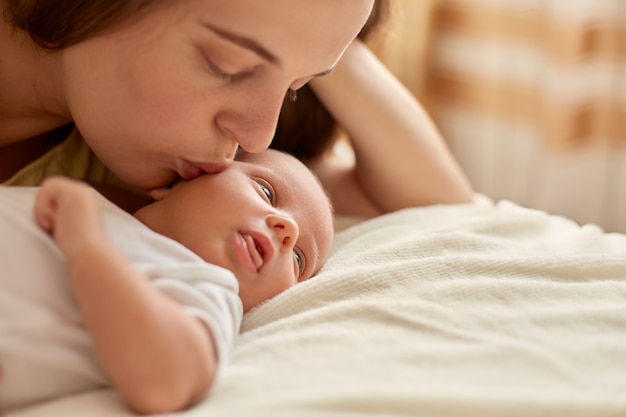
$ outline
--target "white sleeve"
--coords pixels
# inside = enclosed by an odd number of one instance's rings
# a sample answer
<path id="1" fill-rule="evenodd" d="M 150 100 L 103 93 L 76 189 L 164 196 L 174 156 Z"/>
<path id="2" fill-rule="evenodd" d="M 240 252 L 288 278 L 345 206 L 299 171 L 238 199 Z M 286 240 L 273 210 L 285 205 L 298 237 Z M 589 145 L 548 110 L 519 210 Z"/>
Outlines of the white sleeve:
<path id="1" fill-rule="evenodd" d="M 239 331 L 243 313 L 243 308 L 238 295 L 238 283 L 232 272 L 223 268 L 210 264 L 202 264 L 195 262 L 166 265 L 143 269 L 151 278 L 154 285 L 167 295 L 181 304 L 186 311 L 202 320 L 212 334 L 218 356 L 218 373 L 227 361 Z"/>
<path id="2" fill-rule="evenodd" d="M 109 235 L 118 248 L 130 259 L 138 270 L 147 275 L 153 284 L 163 292 L 181 305 L 186 311 L 202 320 L 212 334 L 216 346 L 220 368 L 227 361 L 239 331 L 243 315 L 243 308 L 238 295 L 238 283 L 233 273 L 227 269 L 208 263 L 178 242 L 152 231 L 132 216 L 104 199 L 105 222 Z"/>

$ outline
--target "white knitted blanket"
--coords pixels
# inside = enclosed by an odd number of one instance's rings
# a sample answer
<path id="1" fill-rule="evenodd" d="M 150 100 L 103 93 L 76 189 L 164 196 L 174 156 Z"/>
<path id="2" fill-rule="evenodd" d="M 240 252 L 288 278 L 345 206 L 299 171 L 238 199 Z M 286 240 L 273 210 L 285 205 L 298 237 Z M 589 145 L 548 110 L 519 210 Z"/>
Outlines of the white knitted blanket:
<path id="1" fill-rule="evenodd" d="M 608 234 L 593 226 L 580 227 L 569 220 L 503 202 L 495 204 L 483 199 L 475 204 L 408 209 L 362 223 L 337 234 L 334 253 L 318 276 L 278 296 L 247 315 L 232 360 L 206 399 L 187 412 L 176 414 L 184 417 L 237 416 L 470 416 L 626 416 L 626 235 Z M 129 415 L 112 390 L 102 390 L 12 413 L 9 417 L 88 416 L 124 417 Z"/>

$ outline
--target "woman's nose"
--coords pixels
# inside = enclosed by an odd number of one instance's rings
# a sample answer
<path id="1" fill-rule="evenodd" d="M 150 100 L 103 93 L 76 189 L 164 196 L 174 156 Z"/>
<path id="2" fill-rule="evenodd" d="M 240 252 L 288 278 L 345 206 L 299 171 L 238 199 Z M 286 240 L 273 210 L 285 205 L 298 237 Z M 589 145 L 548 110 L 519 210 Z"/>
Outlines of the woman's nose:
<path id="1" fill-rule="evenodd" d="M 284 214 L 269 214 L 266 219 L 267 225 L 269 226 L 276 237 L 280 246 L 279 250 L 287 250 L 292 251 L 299 236 L 299 227 L 293 218 Z"/>
<path id="2" fill-rule="evenodd" d="M 252 99 L 248 96 L 242 98 L 238 104 L 224 110 L 217 115 L 215 120 L 220 130 L 227 133 L 234 140 L 246 151 L 252 153 L 260 152 L 268 148 L 274 136 L 278 120 L 285 96 L 285 92 L 281 90 L 271 91 L 265 89 L 255 94 Z"/>

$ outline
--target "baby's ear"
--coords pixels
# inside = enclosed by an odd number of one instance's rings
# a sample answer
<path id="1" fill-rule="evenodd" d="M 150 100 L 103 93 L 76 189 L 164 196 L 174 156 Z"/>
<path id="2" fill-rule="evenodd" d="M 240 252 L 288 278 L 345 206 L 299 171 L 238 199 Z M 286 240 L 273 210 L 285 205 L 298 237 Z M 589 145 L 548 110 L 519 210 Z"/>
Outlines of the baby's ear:
<path id="1" fill-rule="evenodd" d="M 148 193 L 153 200 L 155 201 L 159 201 L 161 200 L 170 192 L 171 188 L 169 187 L 161 187 L 163 188 L 158 188 L 148 191 Z"/>

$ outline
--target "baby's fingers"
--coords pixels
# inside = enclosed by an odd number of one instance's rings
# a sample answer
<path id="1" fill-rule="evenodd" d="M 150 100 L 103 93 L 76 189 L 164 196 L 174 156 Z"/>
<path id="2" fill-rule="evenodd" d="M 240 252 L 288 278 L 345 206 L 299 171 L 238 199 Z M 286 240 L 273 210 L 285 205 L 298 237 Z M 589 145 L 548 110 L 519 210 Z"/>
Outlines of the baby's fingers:
<path id="1" fill-rule="evenodd" d="M 54 228 L 56 212 L 58 207 L 58 194 L 54 191 L 55 187 L 50 182 L 46 182 L 40 189 L 36 197 L 34 207 L 34 214 L 36 222 L 45 231 L 52 232 Z"/>

